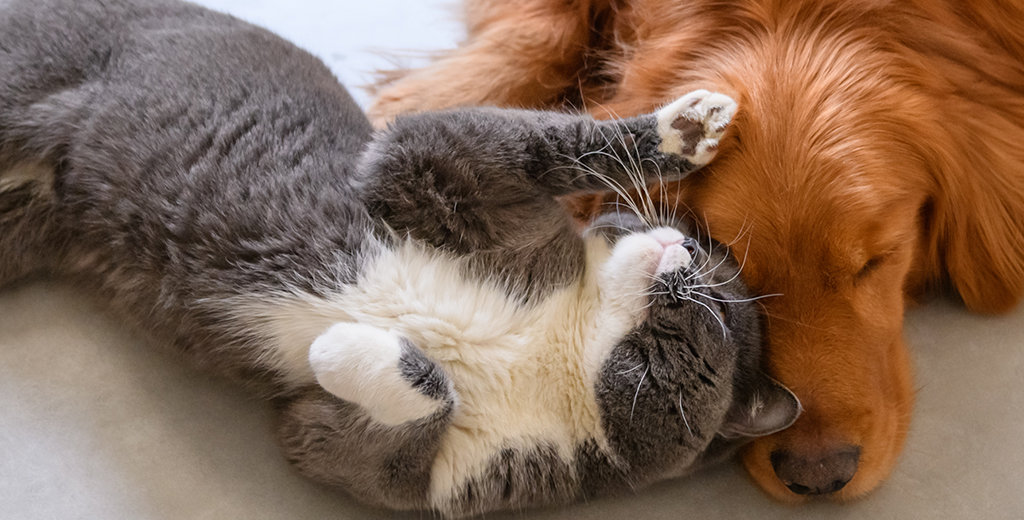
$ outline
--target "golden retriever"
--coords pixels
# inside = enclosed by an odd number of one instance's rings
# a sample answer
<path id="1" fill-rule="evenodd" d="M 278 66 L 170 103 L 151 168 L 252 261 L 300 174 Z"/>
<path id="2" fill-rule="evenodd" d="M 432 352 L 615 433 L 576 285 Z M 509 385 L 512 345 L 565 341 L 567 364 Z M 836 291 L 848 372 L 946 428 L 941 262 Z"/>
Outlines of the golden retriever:
<path id="1" fill-rule="evenodd" d="M 698 87 L 726 93 L 738 101 L 741 107 L 713 165 L 677 184 L 665 186 L 655 199 L 676 201 L 743 260 L 745 281 L 764 298 L 767 368 L 798 395 L 806 411 L 792 428 L 752 443 L 742 457 L 754 479 L 775 498 L 796 502 L 818 494 L 841 500 L 860 496 L 878 485 L 894 467 L 909 427 L 914 396 L 911 365 L 901 332 L 906 303 L 933 287 L 952 286 L 970 310 L 999 313 L 1015 306 L 1024 291 L 1024 2 L 1002 0 L 467 0 L 468 41 L 424 68 L 396 75 L 379 94 L 370 114 L 380 123 L 401 112 L 471 104 L 583 108 L 598 117 L 627 116 L 649 111 Z M 575 210 L 587 215 L 599 200 L 577 200 Z"/>

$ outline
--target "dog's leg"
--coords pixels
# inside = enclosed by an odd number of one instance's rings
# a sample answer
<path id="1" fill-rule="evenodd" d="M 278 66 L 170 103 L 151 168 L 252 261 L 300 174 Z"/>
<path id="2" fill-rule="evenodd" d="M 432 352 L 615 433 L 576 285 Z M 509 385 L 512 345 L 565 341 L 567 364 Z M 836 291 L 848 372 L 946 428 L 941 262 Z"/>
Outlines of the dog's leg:
<path id="1" fill-rule="evenodd" d="M 560 100 L 567 91 L 578 88 L 577 82 L 591 35 L 591 20 L 607 1 L 599 0 L 566 3 L 547 0 L 497 1 L 478 0 L 467 5 L 467 15 L 470 28 L 468 41 L 450 54 L 423 68 L 412 70 L 399 79 L 383 87 L 368 112 L 371 121 L 379 128 L 399 114 L 458 106 L 486 105 L 534 108 L 548 106 Z"/>

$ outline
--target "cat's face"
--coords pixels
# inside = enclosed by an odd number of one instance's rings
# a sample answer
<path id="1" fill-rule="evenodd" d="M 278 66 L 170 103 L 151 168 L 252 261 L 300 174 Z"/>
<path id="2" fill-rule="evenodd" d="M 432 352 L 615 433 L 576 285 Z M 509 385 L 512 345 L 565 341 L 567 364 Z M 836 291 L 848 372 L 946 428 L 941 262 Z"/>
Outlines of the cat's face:
<path id="1" fill-rule="evenodd" d="M 685 474 L 706 462 L 720 460 L 746 439 L 775 432 L 792 424 L 801 409 L 794 395 L 760 371 L 760 326 L 756 303 L 739 278 L 740 268 L 725 247 L 712 241 L 699 241 L 679 226 L 650 227 L 632 214 L 608 214 L 597 219 L 587 232 L 601 236 L 609 248 L 599 276 L 601 298 L 628 327 L 611 350 L 603 353 L 596 368 L 595 393 L 601 415 L 602 426 L 610 448 L 640 477 L 658 478 Z"/>

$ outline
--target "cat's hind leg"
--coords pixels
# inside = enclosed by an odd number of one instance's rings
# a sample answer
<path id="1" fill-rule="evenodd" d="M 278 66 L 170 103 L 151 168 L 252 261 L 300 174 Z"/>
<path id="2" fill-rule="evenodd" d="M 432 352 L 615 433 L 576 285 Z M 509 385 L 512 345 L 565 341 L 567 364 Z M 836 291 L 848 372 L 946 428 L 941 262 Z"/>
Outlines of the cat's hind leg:
<path id="1" fill-rule="evenodd" d="M 309 360 L 318 382 L 325 390 L 342 399 L 359 405 L 377 422 L 392 426 L 431 417 L 455 405 L 455 389 L 448 376 L 416 346 L 395 332 L 360 323 L 338 323 L 315 340 L 310 349 Z"/>
<path id="2" fill-rule="evenodd" d="M 416 347 L 400 336 L 390 331 L 362 324 L 342 323 L 334 326 L 316 340 L 311 347 L 310 362 L 320 386 L 313 385 L 277 399 L 278 441 L 290 462 L 302 473 L 316 480 L 341 487 L 366 502 L 396 509 L 425 509 L 431 507 L 430 492 L 432 470 L 444 436 L 451 424 L 456 402 L 454 388 L 448 376 Z"/>

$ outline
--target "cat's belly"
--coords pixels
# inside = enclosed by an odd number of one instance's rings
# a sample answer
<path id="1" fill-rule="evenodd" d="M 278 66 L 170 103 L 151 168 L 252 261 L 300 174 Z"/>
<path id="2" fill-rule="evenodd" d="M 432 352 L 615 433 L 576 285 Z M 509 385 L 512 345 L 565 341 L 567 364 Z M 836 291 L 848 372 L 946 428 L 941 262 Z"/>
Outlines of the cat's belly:
<path id="1" fill-rule="evenodd" d="M 486 472 L 489 464 L 505 449 L 530 449 L 538 445 L 554 448 L 568 464 L 579 441 L 599 435 L 598 414 L 591 383 L 585 374 L 581 331 L 577 328 L 578 314 L 573 311 L 579 288 L 572 287 L 556 293 L 539 303 L 526 308 L 495 285 L 468 279 L 457 261 L 410 244 L 381 257 L 346 297 L 357 306 L 356 320 L 399 332 L 443 367 L 453 380 L 459 398 L 452 424 L 442 444 L 432 472 L 431 496 L 442 502 L 467 481 Z"/>
<path id="2" fill-rule="evenodd" d="M 289 382 L 298 385 L 316 382 L 308 361 L 309 347 L 317 337 L 337 322 L 359 323 L 390 330 L 408 339 L 449 374 L 459 397 L 451 428 L 445 437 L 432 472 L 431 496 L 443 501 L 467 481 L 481 475 L 503 449 L 528 449 L 540 445 L 553 449 L 569 464 L 576 446 L 585 439 L 602 439 L 597 407 L 582 344 L 588 333 L 582 325 L 579 287 L 566 288 L 527 308 L 496 286 L 468 278 L 459 261 L 409 242 L 393 250 L 385 249 L 365 266 L 356 284 L 326 298 L 296 292 L 244 306 L 247 321 L 262 329 L 269 340 L 263 359 L 283 373 Z"/>

